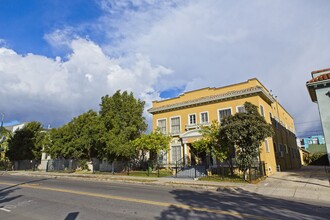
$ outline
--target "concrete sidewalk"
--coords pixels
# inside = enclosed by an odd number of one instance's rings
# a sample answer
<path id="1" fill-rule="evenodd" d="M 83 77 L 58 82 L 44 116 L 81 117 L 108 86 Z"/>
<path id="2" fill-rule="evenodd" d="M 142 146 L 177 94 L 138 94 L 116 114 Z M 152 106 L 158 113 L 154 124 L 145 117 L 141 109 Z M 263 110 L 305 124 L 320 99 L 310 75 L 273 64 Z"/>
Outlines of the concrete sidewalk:
<path id="1" fill-rule="evenodd" d="M 278 172 L 257 184 L 253 184 L 234 182 L 221 182 L 201 181 L 190 179 L 174 178 L 166 177 L 160 178 L 128 176 L 113 175 L 91 174 L 63 173 L 57 173 L 36 171 L 32 172 L 22 171 L 12 171 L 5 174 L 13 175 L 46 176 L 50 178 L 66 178 L 96 181 L 118 181 L 127 183 L 131 183 L 153 185 L 162 185 L 174 187 L 186 187 L 207 190 L 220 190 L 230 188 L 233 190 L 240 189 L 266 196 L 289 199 L 304 200 L 310 200 L 317 201 L 321 203 L 325 203 L 330 205 L 330 186 L 329 184 L 330 172 L 326 172 L 325 167 L 315 166 L 308 166 L 300 169 L 286 172 Z M 327 171 L 330 171 L 329 166 Z"/>
<path id="2" fill-rule="evenodd" d="M 191 178 L 185 178 L 163 177 L 158 178 L 156 177 L 142 177 L 138 176 L 118 175 L 105 174 L 71 173 L 58 173 L 54 172 L 34 171 L 10 171 L 8 172 L 3 172 L 4 175 L 33 176 L 38 177 L 61 178 L 65 178 L 85 180 L 96 181 L 112 181 L 128 183 L 132 183 L 152 185 L 163 185 L 177 187 L 189 187 L 205 189 L 212 190 L 216 190 L 220 187 L 225 188 L 242 188 L 246 185 L 250 184 L 242 182 L 221 182 L 203 181 L 195 180 Z"/>
<path id="3" fill-rule="evenodd" d="M 328 166 L 327 168 L 320 166 L 307 166 L 300 169 L 291 171 L 283 172 L 278 172 L 252 187 L 250 185 L 245 188 L 246 190 L 267 196 L 285 198 L 291 198 L 299 200 L 311 200 L 318 201 L 324 203 L 330 204 L 330 169 Z"/>

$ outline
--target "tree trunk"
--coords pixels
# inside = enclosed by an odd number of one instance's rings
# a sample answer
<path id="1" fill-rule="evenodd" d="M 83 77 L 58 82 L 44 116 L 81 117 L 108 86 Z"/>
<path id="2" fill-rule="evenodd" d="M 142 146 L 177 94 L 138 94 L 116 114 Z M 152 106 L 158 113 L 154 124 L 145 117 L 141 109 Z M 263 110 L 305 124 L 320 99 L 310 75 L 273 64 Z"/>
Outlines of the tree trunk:
<path id="1" fill-rule="evenodd" d="M 226 161 L 229 166 L 230 170 L 231 176 L 234 176 L 234 170 L 233 165 L 232 158 L 228 159 Z"/>

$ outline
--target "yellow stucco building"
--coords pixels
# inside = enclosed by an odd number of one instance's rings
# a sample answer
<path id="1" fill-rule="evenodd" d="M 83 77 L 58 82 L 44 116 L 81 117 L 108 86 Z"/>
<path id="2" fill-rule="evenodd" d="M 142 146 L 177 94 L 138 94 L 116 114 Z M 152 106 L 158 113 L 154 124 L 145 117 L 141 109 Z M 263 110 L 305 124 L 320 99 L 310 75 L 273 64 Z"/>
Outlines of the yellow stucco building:
<path id="1" fill-rule="evenodd" d="M 197 154 L 191 146 L 193 141 L 202 137 L 199 131 L 201 125 L 208 125 L 215 120 L 220 121 L 224 117 L 244 110 L 244 103 L 249 102 L 259 107 L 260 114 L 265 117 L 266 122 L 273 124 L 275 135 L 266 139 L 261 147 L 260 160 L 264 162 L 266 174 L 270 175 L 278 169 L 285 170 L 301 167 L 300 158 L 295 135 L 294 120 L 289 114 L 257 79 L 253 78 L 245 82 L 240 83 L 218 88 L 205 88 L 188 92 L 174 98 L 158 101 L 153 101 L 152 107 L 147 111 L 153 115 L 153 129 L 159 128 L 162 132 L 170 134 L 173 136 L 170 146 L 170 150 L 166 153 L 166 151 L 163 158 L 165 164 L 174 164 L 184 158 L 191 158 L 197 157 L 201 160 L 205 160 L 205 154 Z M 216 162 L 214 158 L 212 165 Z"/>

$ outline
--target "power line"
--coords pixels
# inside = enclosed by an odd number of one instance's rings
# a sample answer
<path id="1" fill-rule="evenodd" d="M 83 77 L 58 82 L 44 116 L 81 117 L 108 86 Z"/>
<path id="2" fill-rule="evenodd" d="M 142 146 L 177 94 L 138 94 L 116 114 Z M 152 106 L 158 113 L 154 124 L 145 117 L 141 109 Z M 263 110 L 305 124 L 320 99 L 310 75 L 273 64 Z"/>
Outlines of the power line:
<path id="1" fill-rule="evenodd" d="M 323 132 L 323 129 L 317 129 L 319 130 L 315 130 L 301 131 L 296 131 L 296 133 L 301 133 L 314 132 Z"/>
<path id="2" fill-rule="evenodd" d="M 308 123 L 321 122 L 320 120 L 316 120 L 312 121 L 300 122 L 295 122 L 295 124 L 304 124 Z"/>

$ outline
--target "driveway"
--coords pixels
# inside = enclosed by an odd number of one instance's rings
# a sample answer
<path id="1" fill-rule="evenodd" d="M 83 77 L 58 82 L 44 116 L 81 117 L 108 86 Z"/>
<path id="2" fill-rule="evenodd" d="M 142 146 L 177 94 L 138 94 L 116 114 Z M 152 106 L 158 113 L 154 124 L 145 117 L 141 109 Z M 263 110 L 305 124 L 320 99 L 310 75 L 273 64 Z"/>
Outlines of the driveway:
<path id="1" fill-rule="evenodd" d="M 322 203 L 326 203 L 330 205 L 330 167 L 316 166 L 307 166 L 300 169 L 284 172 L 278 172 L 256 185 L 256 187 L 247 187 L 252 191 L 256 193 L 270 196 L 291 198 L 301 200 L 316 200 Z"/>

